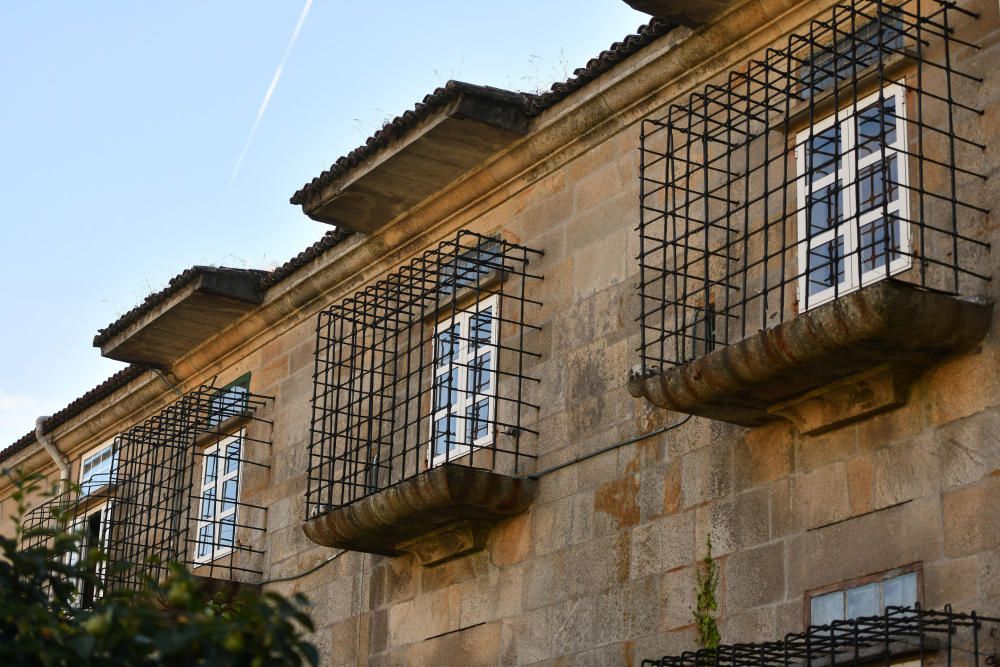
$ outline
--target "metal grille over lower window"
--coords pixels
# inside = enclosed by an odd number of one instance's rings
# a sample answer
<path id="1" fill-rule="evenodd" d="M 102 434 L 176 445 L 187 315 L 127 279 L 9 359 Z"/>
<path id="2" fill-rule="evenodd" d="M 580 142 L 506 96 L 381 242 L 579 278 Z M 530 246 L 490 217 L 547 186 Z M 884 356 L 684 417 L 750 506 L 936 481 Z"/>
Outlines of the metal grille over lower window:
<path id="1" fill-rule="evenodd" d="M 529 272 L 529 261 L 542 252 L 494 237 L 464 231 L 319 316 L 307 500 L 309 518 L 351 503 L 442 463 L 460 464 L 515 475 L 524 471 L 525 460 L 533 458 L 522 442 L 525 434 L 537 434 L 527 424 L 537 406 L 528 400 L 537 380 L 529 371 L 537 354 L 528 349 L 539 327 L 530 323 L 540 302 L 532 297 L 541 277 Z"/>
<path id="2" fill-rule="evenodd" d="M 950 294 L 980 294 L 988 277 L 987 210 L 977 205 L 985 175 L 976 171 L 984 153 L 974 121 L 983 113 L 973 103 L 980 80 L 960 67 L 978 47 L 959 38 L 955 25 L 968 26 L 976 17 L 950 1 L 922 0 L 891 4 L 877 0 L 857 0 L 839 4 L 789 37 L 786 42 L 675 105 L 661 118 L 645 120 L 642 125 L 640 242 L 641 348 L 642 373 L 648 374 L 690 361 L 888 277 Z"/>
<path id="3" fill-rule="evenodd" d="M 928 665 L 996 665 L 999 660 L 997 638 L 1000 627 L 1000 619 L 969 613 L 957 613 L 946 607 L 944 611 L 889 607 L 885 615 L 838 622 L 822 626 L 811 626 L 806 633 L 788 635 L 781 641 L 723 646 L 713 650 L 690 651 L 679 655 L 643 660 L 642 667 L 787 667 L 791 665 L 897 665 L 901 667 L 921 667 Z"/>
<path id="4" fill-rule="evenodd" d="M 68 492 L 33 509 L 25 519 L 26 548 L 50 539 L 47 531 L 70 528 L 84 531 L 82 548 L 100 547 L 108 558 L 97 573 L 106 590 L 140 587 L 145 577 L 160 578 L 171 561 L 187 564 L 196 576 L 254 583 L 261 575 L 266 509 L 250 501 L 266 486 L 271 424 L 256 413 L 271 401 L 267 397 L 204 386 L 188 394 L 143 423 L 119 435 L 114 442 L 116 466 L 98 490 L 82 494 Z M 92 601 L 93 592 L 80 591 L 83 604 Z"/>

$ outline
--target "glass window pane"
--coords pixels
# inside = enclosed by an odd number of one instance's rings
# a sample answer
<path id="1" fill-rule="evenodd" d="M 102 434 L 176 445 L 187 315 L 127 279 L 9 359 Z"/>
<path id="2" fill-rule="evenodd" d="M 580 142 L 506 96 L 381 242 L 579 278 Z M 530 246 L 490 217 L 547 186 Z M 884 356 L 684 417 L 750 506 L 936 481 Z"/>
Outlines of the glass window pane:
<path id="1" fill-rule="evenodd" d="M 116 457 L 112 444 L 96 453 L 86 458 L 81 462 L 80 481 L 82 494 L 86 495 L 111 482 L 111 478 L 114 471 Z"/>
<path id="2" fill-rule="evenodd" d="M 228 443 L 226 454 L 225 474 L 231 474 L 237 472 L 239 467 L 240 453 L 241 448 L 239 440 Z"/>
<path id="3" fill-rule="evenodd" d="M 219 528 L 219 547 L 233 547 L 235 540 L 235 515 L 230 515 L 221 520 Z"/>
<path id="4" fill-rule="evenodd" d="M 199 557 L 204 557 L 210 554 L 213 548 L 214 536 L 214 527 L 212 524 L 208 524 L 201 527 L 199 531 L 198 542 L 198 548 L 197 552 Z"/>
<path id="5" fill-rule="evenodd" d="M 231 479 L 223 482 L 222 499 L 222 505 L 220 511 L 224 512 L 235 508 L 237 497 L 237 479 Z"/>
<path id="6" fill-rule="evenodd" d="M 863 273 L 885 267 L 887 256 L 890 262 L 898 259 L 902 256 L 900 238 L 900 219 L 896 216 L 890 216 L 888 225 L 882 218 L 860 226 L 859 249 L 861 257 L 861 266 Z"/>
<path id="7" fill-rule="evenodd" d="M 453 415 L 448 417 L 436 420 L 434 431 L 434 440 L 433 455 L 437 457 L 445 455 L 454 444 L 456 429 L 456 419 Z"/>
<path id="8" fill-rule="evenodd" d="M 486 353 L 472 361 L 469 369 L 468 386 L 469 391 L 476 394 L 487 394 L 491 389 L 492 380 L 491 365 L 491 353 Z"/>
<path id="9" fill-rule="evenodd" d="M 844 243 L 842 237 L 838 237 L 836 241 L 820 244 L 810 249 L 808 257 L 809 266 L 808 271 L 809 295 L 814 295 L 844 280 Z"/>
<path id="10" fill-rule="evenodd" d="M 493 321 L 493 308 L 489 307 L 475 314 L 472 319 L 472 326 L 471 339 L 473 349 L 490 344 Z"/>
<path id="11" fill-rule="evenodd" d="M 454 325 L 436 334 L 435 339 L 435 362 L 437 366 L 442 366 L 451 363 L 452 359 L 458 352 L 461 333 L 461 323 L 456 322 Z"/>
<path id="12" fill-rule="evenodd" d="M 848 589 L 846 593 L 846 599 L 847 617 L 852 619 L 869 616 L 873 616 L 879 614 L 879 585 L 877 582 Z"/>
<path id="13" fill-rule="evenodd" d="M 897 137 L 897 120 L 895 116 L 895 96 L 888 96 L 883 102 L 881 106 L 877 103 L 859 112 L 857 116 L 857 156 L 859 160 L 867 156 L 878 152 L 880 147 L 894 144 Z"/>
<path id="14" fill-rule="evenodd" d="M 246 413 L 249 392 L 248 387 L 248 379 L 241 383 L 222 388 L 211 398 L 209 409 L 210 413 L 209 420 L 211 425 L 218 425 L 230 417 Z"/>
<path id="15" fill-rule="evenodd" d="M 211 484 L 215 482 L 217 478 L 218 460 L 217 452 L 214 451 L 204 457 L 204 484 Z"/>
<path id="16" fill-rule="evenodd" d="M 474 406 L 470 406 L 467 411 L 467 428 L 473 442 L 488 435 L 489 430 L 490 408 L 488 399 L 477 402 Z"/>
<path id="17" fill-rule="evenodd" d="M 917 601 L 917 577 L 915 572 L 909 573 L 888 579 L 883 582 L 883 599 L 884 607 L 912 607 L 916 605 Z"/>
<path id="18" fill-rule="evenodd" d="M 813 597 L 810 602 L 810 617 L 812 625 L 826 625 L 838 620 L 844 620 L 844 595 L 842 590 L 829 593 Z"/>
<path id="19" fill-rule="evenodd" d="M 201 510 L 201 514 L 202 518 L 212 518 L 215 514 L 215 490 L 213 487 L 212 489 L 206 490 L 202 497 Z"/>
<path id="20" fill-rule="evenodd" d="M 807 201 L 808 235 L 812 236 L 827 230 L 844 219 L 843 205 L 840 199 L 840 186 L 835 182 L 808 195 Z"/>
<path id="21" fill-rule="evenodd" d="M 882 206 L 897 199 L 896 188 L 898 181 L 896 156 L 894 155 L 884 163 L 880 162 L 858 170 L 858 187 L 859 211 L 863 213 Z"/>
<path id="22" fill-rule="evenodd" d="M 798 77 L 816 92 L 834 87 L 835 81 L 847 81 L 857 73 L 877 62 L 878 54 L 901 49 L 904 44 L 901 17 L 895 8 L 884 13 L 880 20 L 873 20 L 857 27 L 851 36 L 841 38 L 830 44 L 819 44 L 812 46 L 806 63 L 802 67 Z"/>
<path id="23" fill-rule="evenodd" d="M 445 373 L 437 376 L 437 380 L 435 394 L 435 410 L 445 409 L 450 405 L 454 405 L 458 403 L 459 374 L 459 368 L 453 368 L 449 373 Z"/>
<path id="24" fill-rule="evenodd" d="M 823 131 L 817 133 L 810 138 L 807 147 L 809 158 L 809 173 L 813 182 L 833 173 L 838 165 L 838 157 L 840 137 L 839 125 L 835 125 Z"/>

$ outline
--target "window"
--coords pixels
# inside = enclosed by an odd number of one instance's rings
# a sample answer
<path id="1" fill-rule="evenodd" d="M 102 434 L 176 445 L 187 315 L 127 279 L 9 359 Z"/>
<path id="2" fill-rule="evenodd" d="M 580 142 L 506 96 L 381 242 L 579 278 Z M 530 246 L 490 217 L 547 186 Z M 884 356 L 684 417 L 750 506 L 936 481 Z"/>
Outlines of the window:
<path id="1" fill-rule="evenodd" d="M 68 532 L 79 535 L 80 540 L 75 550 L 65 554 L 65 559 L 68 565 L 75 565 L 83 560 L 90 549 L 103 549 L 107 543 L 108 533 L 108 504 L 102 504 L 80 513 L 73 519 Z M 77 589 L 77 603 L 80 608 L 90 608 L 101 595 L 100 589 L 96 587 L 93 581 L 79 579 L 74 582 Z M 89 573 L 102 580 L 106 564 L 103 560 L 91 565 Z"/>
<path id="2" fill-rule="evenodd" d="M 881 615 L 890 607 L 913 607 L 918 601 L 918 590 L 917 572 L 911 571 L 901 574 L 897 572 L 866 579 L 849 586 L 832 591 L 813 595 L 809 600 L 809 625 L 827 625 L 836 621 Z"/>
<path id="3" fill-rule="evenodd" d="M 796 139 L 796 159 L 799 181 L 797 192 L 798 228 L 799 296 L 804 311 L 866 285 L 909 268 L 911 252 L 907 193 L 908 177 L 906 163 L 905 90 L 902 84 L 894 83 L 799 133 Z"/>
<path id="4" fill-rule="evenodd" d="M 79 483 L 81 488 L 81 495 L 86 496 L 111 483 L 117 462 L 117 453 L 114 448 L 114 443 L 110 442 L 84 455 L 81 462 Z"/>
<path id="5" fill-rule="evenodd" d="M 203 462 L 200 486 L 195 563 L 206 563 L 231 553 L 234 547 L 237 522 L 237 504 L 239 493 L 240 467 L 243 430 L 204 449 L 202 457 Z"/>
<path id="6" fill-rule="evenodd" d="M 251 374 L 247 373 L 238 379 L 219 389 L 211 399 L 210 418 L 212 426 L 220 424 L 231 417 L 245 414 L 248 406 L 249 386 Z"/>
<path id="7" fill-rule="evenodd" d="M 904 31 L 901 11 L 897 7 L 885 6 L 881 18 L 867 22 L 854 30 L 852 34 L 841 37 L 826 45 L 812 45 L 806 49 L 808 53 L 797 76 L 803 85 L 805 95 L 810 87 L 814 93 L 832 89 L 838 85 L 859 76 L 866 68 L 877 66 L 886 52 L 899 52 L 904 46 Z"/>
<path id="8" fill-rule="evenodd" d="M 473 308 L 458 312 L 452 317 L 437 326 L 434 338 L 434 374 L 433 411 L 431 427 L 430 465 L 434 466 L 469 453 L 473 447 L 488 446 L 492 440 L 495 419 L 496 371 L 498 348 L 498 298 L 494 296 L 480 302 Z"/>

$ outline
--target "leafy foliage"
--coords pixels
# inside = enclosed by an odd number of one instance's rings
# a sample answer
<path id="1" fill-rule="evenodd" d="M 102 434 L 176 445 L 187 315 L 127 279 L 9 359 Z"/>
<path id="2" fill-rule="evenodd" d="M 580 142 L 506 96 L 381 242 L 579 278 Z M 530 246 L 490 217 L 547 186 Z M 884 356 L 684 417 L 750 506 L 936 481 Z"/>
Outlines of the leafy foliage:
<path id="1" fill-rule="evenodd" d="M 716 595 L 719 579 L 719 567 L 712 557 L 712 548 L 711 535 L 706 541 L 706 554 L 698 565 L 696 575 L 696 607 L 694 611 L 698 645 L 704 649 L 717 649 L 721 642 L 721 635 L 714 614 L 719 609 Z"/>
<path id="2" fill-rule="evenodd" d="M 55 530 L 32 531 L 32 536 L 44 537 L 43 545 L 24 549 L 18 547 L 25 534 L 22 521 L 28 497 L 39 490 L 37 478 L 17 477 L 15 535 L 0 535 L 0 665 L 70 666 L 74 667 L 232 665 L 259 667 L 274 665 L 318 665 L 317 649 L 304 639 L 304 632 L 314 631 L 311 620 L 304 610 L 308 602 L 301 594 L 289 600 L 274 593 L 261 593 L 245 590 L 230 599 L 221 594 L 207 600 L 199 580 L 179 565 L 170 565 L 170 575 L 163 581 L 148 580 L 141 590 L 126 593 L 106 592 L 93 609 L 81 610 L 76 605 L 80 581 L 88 581 L 100 591 L 101 581 L 94 574 L 105 557 L 95 548 L 78 559 L 69 556 L 79 551 L 80 537 Z M 65 517 L 56 517 L 55 525 L 65 525 Z"/>

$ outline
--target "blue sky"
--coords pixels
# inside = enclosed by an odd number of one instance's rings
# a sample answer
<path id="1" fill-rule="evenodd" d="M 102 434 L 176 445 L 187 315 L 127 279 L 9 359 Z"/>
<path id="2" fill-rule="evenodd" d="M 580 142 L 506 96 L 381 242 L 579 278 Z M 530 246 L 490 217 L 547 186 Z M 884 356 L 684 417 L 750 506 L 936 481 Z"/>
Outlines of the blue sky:
<path id="1" fill-rule="evenodd" d="M 272 268 L 317 239 L 328 227 L 305 218 L 287 199 L 301 185 L 367 138 L 384 120 L 397 115 L 450 78 L 529 92 L 561 79 L 647 20 L 618 0 L 367 2 L 313 0 L 235 179 L 235 166 L 305 6 L 304 1 L 8 2 L 0 4 L 0 79 L 4 89 L 0 106 L 0 299 L 5 321 L 0 331 L 0 449 L 31 429 L 36 415 L 53 413 L 124 365 L 101 357 L 91 345 L 92 336 L 190 264 Z"/>

